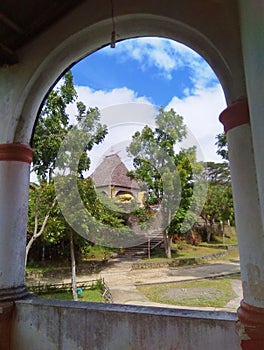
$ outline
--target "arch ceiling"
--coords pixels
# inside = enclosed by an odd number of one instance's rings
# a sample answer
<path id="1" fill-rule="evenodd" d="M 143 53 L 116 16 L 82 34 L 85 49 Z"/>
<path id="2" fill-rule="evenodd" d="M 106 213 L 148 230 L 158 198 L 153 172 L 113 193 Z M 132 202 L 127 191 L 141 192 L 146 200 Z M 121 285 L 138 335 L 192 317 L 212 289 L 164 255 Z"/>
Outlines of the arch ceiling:
<path id="1" fill-rule="evenodd" d="M 17 101 L 9 109 L 9 113 L 13 119 L 7 132 L 7 142 L 29 142 L 38 110 L 43 99 L 49 89 L 65 70 L 85 56 L 109 44 L 112 30 L 111 7 L 111 1 L 99 0 L 95 2 L 85 1 L 55 1 L 27 0 L 23 1 L 23 7 L 15 1 L 3 0 L 0 6 L 0 25 L 3 29 L 0 35 L 0 62 L 5 80 L 11 86 L 13 81 L 15 85 L 15 93 L 12 85 L 12 98 Z M 205 58 L 217 75 L 222 85 L 228 104 L 246 95 L 241 54 L 238 10 L 236 0 L 231 0 L 227 2 L 223 0 L 187 0 L 183 2 L 172 1 L 168 0 L 164 3 L 157 0 L 129 0 L 125 2 L 120 0 L 114 0 L 114 13 L 118 40 L 142 36 L 160 36 L 178 41 L 192 48 Z"/>

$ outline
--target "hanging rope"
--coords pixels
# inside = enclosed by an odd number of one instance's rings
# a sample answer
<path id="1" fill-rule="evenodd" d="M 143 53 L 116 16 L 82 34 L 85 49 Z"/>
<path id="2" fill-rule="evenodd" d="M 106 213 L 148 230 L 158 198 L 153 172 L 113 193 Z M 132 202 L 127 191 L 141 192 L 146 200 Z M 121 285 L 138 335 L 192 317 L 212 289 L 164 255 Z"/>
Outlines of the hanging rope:
<path id="1" fill-rule="evenodd" d="M 116 40 L 115 22 L 114 17 L 114 0 L 111 0 L 111 9 L 112 25 L 111 42 L 110 46 L 112 47 L 110 48 L 115 48 Z"/>

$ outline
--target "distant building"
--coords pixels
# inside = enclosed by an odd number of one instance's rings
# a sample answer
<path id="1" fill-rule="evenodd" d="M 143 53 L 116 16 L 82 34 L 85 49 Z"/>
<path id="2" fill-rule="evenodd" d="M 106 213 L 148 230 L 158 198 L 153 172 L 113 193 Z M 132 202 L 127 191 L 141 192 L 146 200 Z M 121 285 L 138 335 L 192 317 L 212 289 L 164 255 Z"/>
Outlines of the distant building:
<path id="1" fill-rule="evenodd" d="M 134 200 L 141 205 L 143 202 L 144 193 L 141 189 L 137 181 L 131 179 L 127 175 L 128 171 L 129 171 L 121 159 L 117 154 L 112 154 L 107 156 L 103 160 L 95 170 L 91 176 L 94 182 L 97 189 L 99 189 L 106 195 L 110 198 L 116 198 L 123 202 L 130 202 Z"/>

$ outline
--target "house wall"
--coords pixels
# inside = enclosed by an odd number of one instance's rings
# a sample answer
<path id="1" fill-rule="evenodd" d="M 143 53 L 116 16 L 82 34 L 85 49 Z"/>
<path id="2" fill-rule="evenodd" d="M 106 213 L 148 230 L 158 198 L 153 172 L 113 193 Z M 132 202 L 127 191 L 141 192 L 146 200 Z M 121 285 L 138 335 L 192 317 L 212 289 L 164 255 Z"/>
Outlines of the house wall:
<path id="1" fill-rule="evenodd" d="M 240 349 L 239 340 L 235 330 L 236 313 L 182 310 L 109 304 L 59 301 L 40 299 L 29 300 L 16 302 L 12 334 L 12 343 L 11 350 L 56 350 L 60 349 L 67 350 L 167 350 L 182 350 L 203 349 L 218 350 L 229 349 L 236 350 Z"/>

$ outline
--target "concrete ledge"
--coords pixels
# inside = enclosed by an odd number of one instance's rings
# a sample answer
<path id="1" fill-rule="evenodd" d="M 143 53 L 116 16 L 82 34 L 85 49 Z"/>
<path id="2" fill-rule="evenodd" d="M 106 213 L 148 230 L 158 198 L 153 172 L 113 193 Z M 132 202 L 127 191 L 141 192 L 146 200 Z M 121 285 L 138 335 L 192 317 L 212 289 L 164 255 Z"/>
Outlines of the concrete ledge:
<path id="1" fill-rule="evenodd" d="M 81 349 L 90 350 L 162 350 L 172 350 L 178 349 L 182 350 L 203 349 L 219 350 L 228 349 L 236 350 L 240 349 L 239 340 L 235 332 L 236 313 L 225 312 L 200 311 L 124 305 L 95 303 L 74 302 L 33 298 L 35 299 L 25 300 L 16 302 L 12 333 L 12 350 L 48 350 L 62 349 L 77 350 Z"/>

